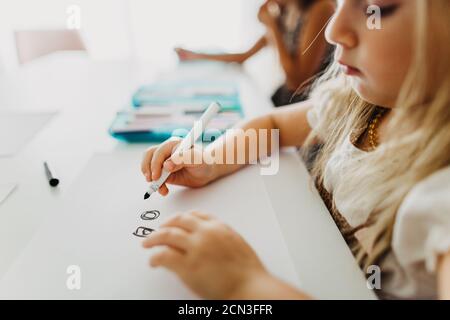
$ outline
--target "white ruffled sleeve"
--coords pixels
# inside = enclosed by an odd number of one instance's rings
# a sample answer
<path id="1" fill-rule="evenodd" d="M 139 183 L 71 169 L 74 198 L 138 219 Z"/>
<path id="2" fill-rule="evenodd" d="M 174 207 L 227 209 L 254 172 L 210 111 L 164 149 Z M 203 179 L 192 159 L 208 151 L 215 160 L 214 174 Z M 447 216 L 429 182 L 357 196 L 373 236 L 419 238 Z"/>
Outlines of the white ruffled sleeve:
<path id="1" fill-rule="evenodd" d="M 405 268 L 409 268 L 424 263 L 427 272 L 434 274 L 436 272 L 437 260 L 439 256 L 450 251 L 450 166 L 435 173 L 414 187 L 404 200 L 397 214 L 394 230 L 392 244 L 392 248 L 400 264 Z"/>

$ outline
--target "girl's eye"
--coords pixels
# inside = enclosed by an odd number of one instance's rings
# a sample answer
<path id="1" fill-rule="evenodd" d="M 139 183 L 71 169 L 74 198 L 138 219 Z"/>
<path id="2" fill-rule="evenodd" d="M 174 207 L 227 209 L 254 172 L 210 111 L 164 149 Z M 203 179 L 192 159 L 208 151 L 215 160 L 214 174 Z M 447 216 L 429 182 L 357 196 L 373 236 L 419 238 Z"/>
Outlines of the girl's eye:
<path id="1" fill-rule="evenodd" d="M 394 4 L 392 5 L 390 5 L 382 7 L 378 7 L 380 10 L 381 17 L 383 18 L 387 17 L 391 15 L 398 9 L 398 5 Z M 370 16 L 371 15 L 375 12 L 374 11 L 369 9 L 369 7 L 366 7 L 366 14 Z"/>
<path id="2" fill-rule="evenodd" d="M 381 15 L 383 17 L 387 17 L 391 15 L 397 10 L 398 6 L 396 5 L 389 5 L 391 6 L 380 7 Z"/>

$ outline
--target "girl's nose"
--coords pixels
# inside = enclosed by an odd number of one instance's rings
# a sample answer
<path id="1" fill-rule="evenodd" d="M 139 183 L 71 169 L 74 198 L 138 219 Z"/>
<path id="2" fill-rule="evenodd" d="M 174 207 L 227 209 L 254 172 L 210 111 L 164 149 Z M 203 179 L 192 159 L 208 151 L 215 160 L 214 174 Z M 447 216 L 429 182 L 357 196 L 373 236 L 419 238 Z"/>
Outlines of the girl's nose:
<path id="1" fill-rule="evenodd" d="M 330 44 L 334 45 L 341 46 L 346 49 L 350 49 L 355 47 L 358 42 L 357 35 L 352 25 L 352 21 L 354 21 L 356 17 L 352 17 L 352 11 L 350 5 L 350 1 L 343 0 L 340 4 L 331 20 L 326 29 L 325 34 L 326 39 Z"/>

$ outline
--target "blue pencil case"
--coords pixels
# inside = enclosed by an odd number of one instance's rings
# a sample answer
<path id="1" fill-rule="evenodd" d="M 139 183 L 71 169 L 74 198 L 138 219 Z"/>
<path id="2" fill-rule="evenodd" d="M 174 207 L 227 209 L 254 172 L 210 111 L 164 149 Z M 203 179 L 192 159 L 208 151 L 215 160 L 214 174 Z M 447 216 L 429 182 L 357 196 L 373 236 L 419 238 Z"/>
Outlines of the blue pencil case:
<path id="1" fill-rule="evenodd" d="M 150 106 L 155 105 L 159 106 L 182 105 L 193 107 L 207 105 L 212 101 L 216 101 L 221 104 L 223 110 L 228 111 L 237 111 L 241 110 L 240 98 L 237 86 L 231 82 L 215 81 L 210 82 L 200 81 L 180 81 L 178 82 L 170 81 L 160 82 L 155 84 L 144 86 L 138 89 L 132 98 L 132 105 L 135 107 Z"/>
<path id="2" fill-rule="evenodd" d="M 166 114 L 162 115 L 148 114 L 143 113 L 138 110 L 133 110 L 129 111 L 118 112 L 109 130 L 110 135 L 119 140 L 131 143 L 154 142 L 161 142 L 166 140 L 173 136 L 184 137 L 191 129 L 195 121 L 201 114 L 201 112 L 190 114 Z M 201 138 L 203 142 L 209 142 L 213 141 L 219 137 L 228 129 L 234 126 L 243 116 L 242 112 L 237 112 L 223 111 L 210 121 Z"/>

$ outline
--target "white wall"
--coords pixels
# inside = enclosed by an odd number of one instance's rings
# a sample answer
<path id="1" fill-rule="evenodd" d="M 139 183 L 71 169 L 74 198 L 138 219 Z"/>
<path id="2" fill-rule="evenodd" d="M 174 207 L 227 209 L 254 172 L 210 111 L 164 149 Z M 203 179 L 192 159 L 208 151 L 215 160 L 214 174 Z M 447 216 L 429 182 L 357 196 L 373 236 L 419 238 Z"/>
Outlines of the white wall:
<path id="1" fill-rule="evenodd" d="M 17 66 L 17 57 L 12 31 L 19 29 L 43 29 L 66 28 L 69 15 L 67 9 L 72 5 L 77 5 L 81 10 L 81 32 L 86 43 L 91 57 L 95 59 L 123 59 L 131 57 L 166 62 L 174 58 L 172 48 L 176 45 L 183 45 L 193 48 L 219 48 L 229 51 L 235 51 L 245 49 L 262 34 L 263 29 L 256 19 L 257 9 L 263 0 L 0 0 L 0 59 L 7 68 Z"/>
<path id="2" fill-rule="evenodd" d="M 258 27 L 255 10 L 242 10 L 245 8 L 254 7 L 255 1 L 243 0 L 175 0 L 153 1 L 131 0 L 132 31 L 136 38 L 136 51 L 140 58 L 160 57 L 170 55 L 174 46 L 185 46 L 189 48 L 213 48 L 233 51 L 244 50 L 258 37 L 251 32 Z M 245 14 L 252 12 L 250 18 Z"/>
<path id="3" fill-rule="evenodd" d="M 127 0 L 40 0 L 36 1 L 30 0 L 0 0 L 1 5 L 0 16 L 0 49 L 8 66 L 15 64 L 17 60 L 13 35 L 13 30 L 24 29 L 61 29 L 66 27 L 69 16 L 67 9 L 74 4 L 81 8 L 81 30 L 86 43 L 94 58 L 118 58 L 130 54 L 127 42 L 127 35 L 125 25 L 126 21 L 123 8 L 127 6 Z"/>

